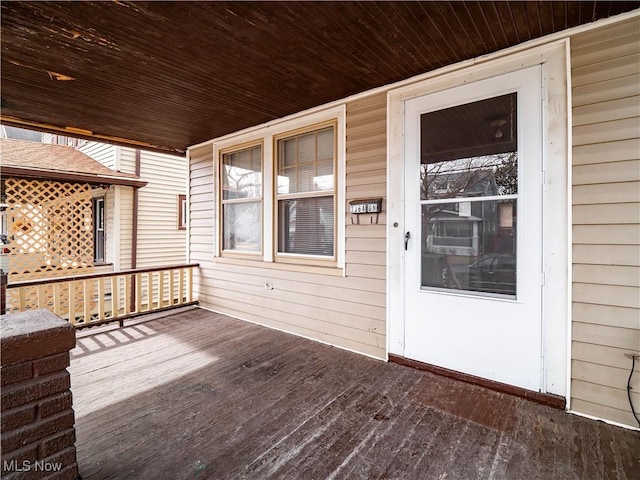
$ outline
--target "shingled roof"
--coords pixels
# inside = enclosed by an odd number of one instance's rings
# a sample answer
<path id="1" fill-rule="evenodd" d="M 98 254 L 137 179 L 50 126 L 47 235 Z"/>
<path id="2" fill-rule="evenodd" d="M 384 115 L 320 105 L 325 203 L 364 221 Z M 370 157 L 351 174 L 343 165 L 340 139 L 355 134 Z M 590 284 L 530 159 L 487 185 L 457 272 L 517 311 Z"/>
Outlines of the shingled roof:
<path id="1" fill-rule="evenodd" d="M 10 176 L 80 182 L 85 182 L 93 184 L 122 185 L 140 187 L 147 185 L 137 175 L 115 171 L 110 169 L 83 153 L 70 146 L 46 144 L 27 141 L 8 139 L 0 139 L 1 174 L 4 178 Z"/>

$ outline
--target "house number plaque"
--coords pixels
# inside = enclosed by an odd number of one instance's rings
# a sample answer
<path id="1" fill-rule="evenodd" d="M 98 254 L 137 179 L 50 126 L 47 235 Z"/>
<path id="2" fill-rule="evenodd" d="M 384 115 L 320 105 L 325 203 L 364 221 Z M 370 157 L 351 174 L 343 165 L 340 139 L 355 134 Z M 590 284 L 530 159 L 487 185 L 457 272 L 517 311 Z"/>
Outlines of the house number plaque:
<path id="1" fill-rule="evenodd" d="M 370 223 L 377 223 L 377 225 L 379 216 L 382 210 L 382 198 L 376 198 L 374 199 L 366 199 L 350 201 L 350 213 L 356 216 L 356 221 L 351 217 L 352 224 L 360 224 L 360 214 L 375 214 L 375 222 L 372 215 L 370 218 Z"/>

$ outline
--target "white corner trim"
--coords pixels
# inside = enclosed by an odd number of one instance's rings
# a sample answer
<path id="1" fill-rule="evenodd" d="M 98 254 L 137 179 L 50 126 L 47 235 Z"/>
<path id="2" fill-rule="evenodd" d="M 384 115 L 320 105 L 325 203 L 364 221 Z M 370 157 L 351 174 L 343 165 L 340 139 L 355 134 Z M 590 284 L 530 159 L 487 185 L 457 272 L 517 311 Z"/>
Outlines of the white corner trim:
<path id="1" fill-rule="evenodd" d="M 566 326 L 566 411 L 571 411 L 572 357 L 572 325 L 573 313 L 572 309 L 573 289 L 573 270 L 572 266 L 573 262 L 572 254 L 573 250 L 573 229 L 570 227 L 573 225 L 572 206 L 573 199 L 572 176 L 572 169 L 573 161 L 572 154 L 573 150 L 572 129 L 573 122 L 572 115 L 572 94 L 571 87 L 572 83 L 571 68 L 571 39 L 567 38 L 565 45 L 565 56 L 566 60 L 565 69 L 566 80 L 567 118 L 567 138 L 566 167 L 567 215 L 568 228 L 566 242 L 566 247 L 567 255 L 566 260 L 567 278 L 566 293 L 567 297 L 566 314 L 567 321 Z"/>
<path id="2" fill-rule="evenodd" d="M 115 151 L 114 170 L 119 171 L 121 171 L 122 161 L 122 147 L 117 145 L 113 147 Z"/>

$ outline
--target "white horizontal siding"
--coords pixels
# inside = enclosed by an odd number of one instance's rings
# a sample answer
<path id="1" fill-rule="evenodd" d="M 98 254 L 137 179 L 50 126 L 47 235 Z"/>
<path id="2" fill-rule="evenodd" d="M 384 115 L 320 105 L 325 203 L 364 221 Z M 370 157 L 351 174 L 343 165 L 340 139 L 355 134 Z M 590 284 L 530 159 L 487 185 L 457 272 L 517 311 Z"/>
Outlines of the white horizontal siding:
<path id="1" fill-rule="evenodd" d="M 130 173 L 135 174 L 136 170 L 136 163 L 135 154 L 136 150 L 132 148 L 124 147 L 117 147 L 117 153 L 119 166 L 118 170 L 125 173 Z"/>
<path id="2" fill-rule="evenodd" d="M 119 269 L 122 270 L 130 269 L 132 266 L 132 252 L 131 247 L 132 243 L 133 201 L 133 187 L 119 186 L 115 186 L 120 190 L 119 199 L 119 235 L 118 239 L 119 243 Z"/>
<path id="3" fill-rule="evenodd" d="M 85 143 L 81 142 L 81 144 L 77 149 L 84 153 L 108 168 L 115 170 L 116 168 L 116 149 L 119 148 L 114 145 L 96 142 L 87 142 Z"/>
<path id="4" fill-rule="evenodd" d="M 179 206 L 178 199 L 179 195 L 186 195 L 187 171 L 187 158 L 146 151 L 141 151 L 140 156 L 141 164 L 140 177 L 149 184 L 139 189 L 138 198 L 138 234 L 137 267 L 141 268 L 166 265 L 181 264 L 186 262 L 186 230 L 179 230 L 178 225 Z"/>
<path id="5" fill-rule="evenodd" d="M 629 425 L 635 425 L 627 397 L 626 386 L 632 361 L 624 355 L 631 352 L 640 352 L 640 43 L 640 23 L 635 19 L 571 38 L 573 119 L 573 266 L 572 373 L 571 404 L 573 410 Z M 636 409 L 640 409 L 640 375 L 635 374 L 632 397 Z"/>
<path id="6" fill-rule="evenodd" d="M 384 359 L 386 352 L 386 269 L 385 249 L 386 215 L 381 215 L 378 224 L 351 225 L 350 214 L 346 215 L 346 249 L 345 276 L 328 275 L 312 271 L 294 271 L 286 266 L 266 264 L 260 261 L 239 264 L 227 261 L 214 261 L 214 219 L 215 205 L 212 147 L 201 147 L 191 151 L 190 172 L 190 261 L 201 263 L 195 287 L 198 299 L 205 307 L 243 319 Z M 386 196 L 386 96 L 382 94 L 347 105 L 346 126 L 346 199 Z M 264 288 L 266 284 L 272 285 L 273 289 Z"/>
<path id="7" fill-rule="evenodd" d="M 186 231 L 178 229 L 178 195 L 186 193 L 187 160 L 182 157 L 146 151 L 140 151 L 140 178 L 148 183 L 138 190 L 138 230 L 136 267 L 140 268 L 184 263 L 186 259 Z M 114 211 L 114 194 L 107 194 L 106 212 L 107 218 L 106 241 L 107 261 L 114 262 L 115 256 L 119 254 L 119 267 L 123 269 L 132 267 L 133 189 L 126 187 L 114 187 L 120 189 L 119 220 L 118 229 L 115 228 L 116 215 Z M 78 149 L 109 168 L 116 169 L 128 173 L 136 173 L 136 149 L 89 141 Z"/>

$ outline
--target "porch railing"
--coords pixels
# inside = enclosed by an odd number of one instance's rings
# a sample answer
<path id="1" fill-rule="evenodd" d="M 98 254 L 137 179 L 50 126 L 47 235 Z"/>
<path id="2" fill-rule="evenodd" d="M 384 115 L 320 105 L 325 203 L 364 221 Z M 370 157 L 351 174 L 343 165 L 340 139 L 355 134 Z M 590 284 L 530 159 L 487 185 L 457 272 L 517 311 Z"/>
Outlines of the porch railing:
<path id="1" fill-rule="evenodd" d="M 6 312 L 10 313 L 32 309 L 47 309 L 67 320 L 76 327 L 81 327 L 117 321 L 122 325 L 125 319 L 178 307 L 198 304 L 193 298 L 193 270 L 199 264 L 188 264 L 150 268 L 53 278 L 29 281 L 13 282 L 6 285 Z"/>

